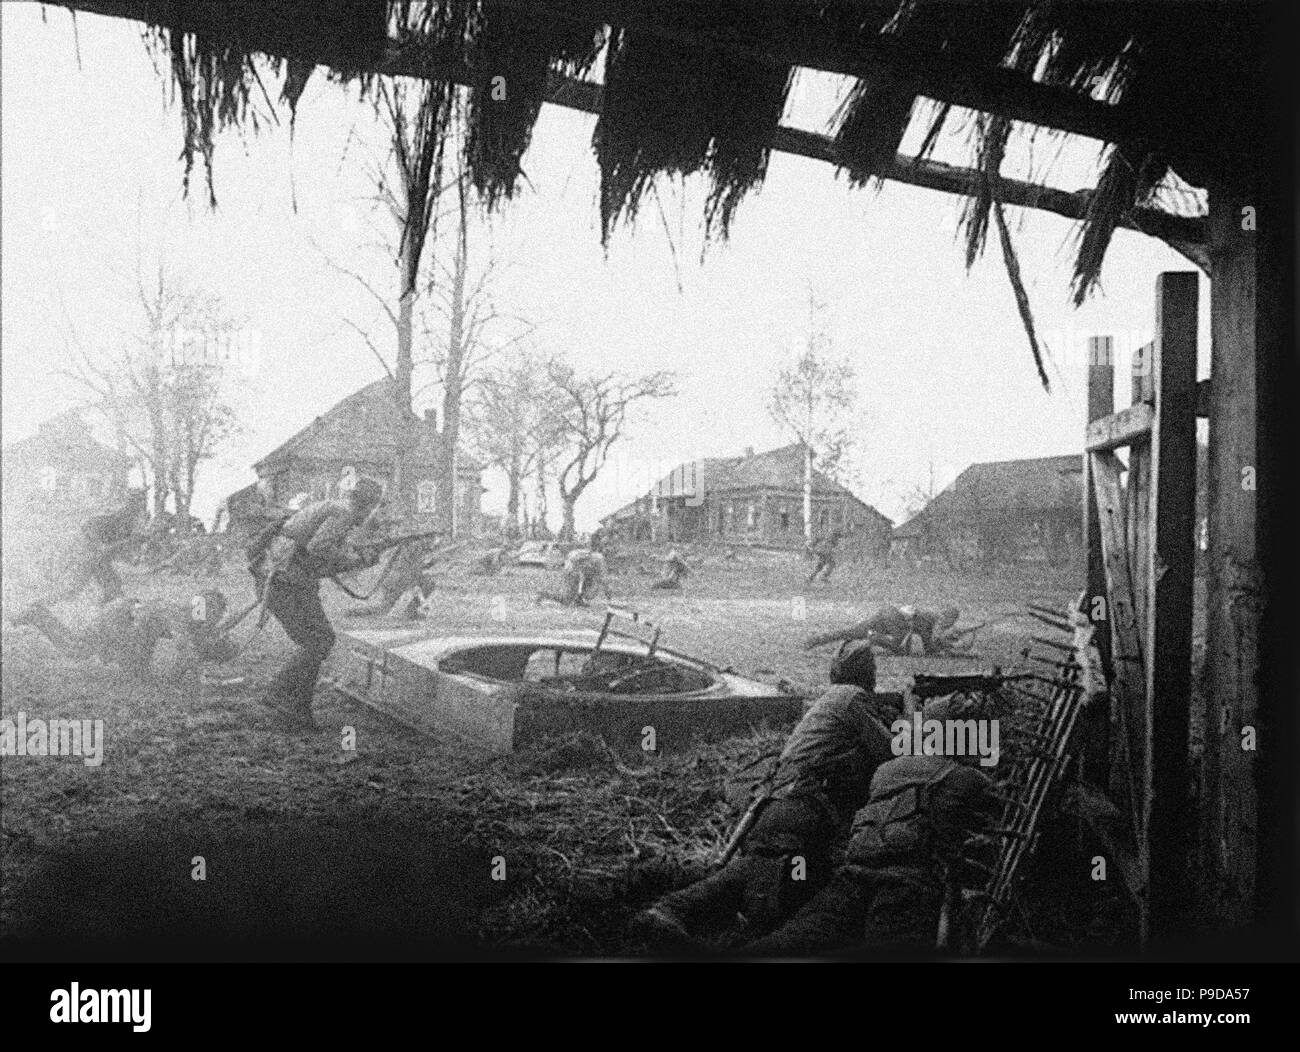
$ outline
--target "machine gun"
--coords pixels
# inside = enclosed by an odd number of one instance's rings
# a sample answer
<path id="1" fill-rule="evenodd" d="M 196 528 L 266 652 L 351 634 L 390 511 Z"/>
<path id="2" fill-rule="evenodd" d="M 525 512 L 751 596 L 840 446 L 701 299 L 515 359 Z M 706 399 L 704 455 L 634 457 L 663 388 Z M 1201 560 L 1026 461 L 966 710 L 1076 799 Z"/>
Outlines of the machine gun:
<path id="1" fill-rule="evenodd" d="M 969 694 L 981 694 L 997 690 L 1005 683 L 1033 678 L 1033 673 L 1002 674 L 996 666 L 990 674 L 916 674 L 910 692 L 918 700 L 960 693 Z"/>

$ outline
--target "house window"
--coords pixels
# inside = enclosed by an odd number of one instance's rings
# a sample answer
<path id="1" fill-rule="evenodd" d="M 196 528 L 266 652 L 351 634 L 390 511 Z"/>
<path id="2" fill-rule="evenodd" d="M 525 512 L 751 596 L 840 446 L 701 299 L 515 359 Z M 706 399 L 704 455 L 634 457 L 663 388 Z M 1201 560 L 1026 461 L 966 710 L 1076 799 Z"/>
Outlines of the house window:
<path id="1" fill-rule="evenodd" d="M 758 521 L 758 510 L 756 505 L 751 501 L 747 506 L 747 525 L 750 530 L 756 528 Z"/>
<path id="2" fill-rule="evenodd" d="M 434 514 L 436 505 L 436 484 L 432 481 L 423 481 L 418 484 L 417 491 L 417 513 L 422 514 Z"/>
<path id="3" fill-rule="evenodd" d="M 780 528 L 782 532 L 788 532 L 790 525 L 790 515 L 788 506 L 781 505 L 779 511 Z"/>
<path id="4" fill-rule="evenodd" d="M 828 509 L 822 507 L 819 511 L 818 520 L 820 528 L 826 529 L 829 523 L 829 514 Z"/>

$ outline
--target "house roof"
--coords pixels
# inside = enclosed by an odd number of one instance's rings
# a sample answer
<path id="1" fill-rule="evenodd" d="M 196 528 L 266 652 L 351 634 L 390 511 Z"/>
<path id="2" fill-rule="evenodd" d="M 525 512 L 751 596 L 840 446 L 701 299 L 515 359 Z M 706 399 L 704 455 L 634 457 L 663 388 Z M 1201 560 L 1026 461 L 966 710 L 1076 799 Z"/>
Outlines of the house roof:
<path id="1" fill-rule="evenodd" d="M 895 529 L 894 536 L 901 538 L 919 535 L 926 521 L 950 515 L 974 516 L 990 513 L 1047 511 L 1077 504 L 1082 500 L 1082 456 L 1077 454 L 1039 458 L 977 463 L 968 467 L 921 511 Z"/>
<path id="2" fill-rule="evenodd" d="M 302 459 L 336 462 L 387 463 L 395 457 L 397 450 L 397 431 L 400 419 L 394 395 L 394 381 L 386 376 L 350 394 L 317 418 L 309 425 L 255 463 L 254 468 L 261 476 L 286 461 Z M 433 460 L 441 443 L 434 425 L 411 414 L 408 419 L 417 425 L 418 442 L 414 455 L 419 462 Z M 462 453 L 459 459 L 460 470 L 481 470 L 481 465 Z"/>
<path id="3" fill-rule="evenodd" d="M 707 496 L 746 493 L 760 491 L 802 491 L 804 467 L 803 446 L 796 443 L 776 449 L 729 458 L 707 458 L 699 462 L 703 468 L 703 489 Z M 883 521 L 892 525 L 892 521 L 847 489 L 821 472 L 813 470 L 812 491 L 815 496 L 841 496 L 852 500 Z M 602 522 L 625 518 L 635 514 L 638 502 L 647 498 L 648 493 L 604 517 Z"/>
<path id="4" fill-rule="evenodd" d="M 78 413 L 74 410 L 60 414 L 41 424 L 37 433 L 14 443 L 4 449 L 5 461 L 12 464 L 53 465 L 84 469 L 94 467 L 106 470 L 129 471 L 133 463 L 130 457 L 96 440 Z"/>

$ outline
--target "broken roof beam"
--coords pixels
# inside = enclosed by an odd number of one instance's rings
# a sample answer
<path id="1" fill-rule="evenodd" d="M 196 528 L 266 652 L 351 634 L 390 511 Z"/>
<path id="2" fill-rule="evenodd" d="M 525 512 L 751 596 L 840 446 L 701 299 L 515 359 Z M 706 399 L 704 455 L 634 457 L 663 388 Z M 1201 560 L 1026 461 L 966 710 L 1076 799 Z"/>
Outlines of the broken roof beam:
<path id="1" fill-rule="evenodd" d="M 1142 127 L 1139 114 L 1128 107 L 1103 103 L 1088 96 L 1033 80 L 1030 75 L 1000 66 L 986 66 L 884 37 L 836 46 L 816 20 L 788 19 L 785 27 L 793 30 L 788 39 L 755 38 L 735 34 L 724 38 L 668 23 L 661 7 L 618 0 L 493 0 L 494 5 L 535 13 L 540 10 L 557 17 L 586 24 L 597 22 L 641 31 L 688 45 L 718 48 L 742 60 L 777 66 L 793 66 L 856 77 L 868 76 L 882 65 L 916 85 L 917 93 L 942 102 L 1110 142 L 1124 141 L 1139 136 L 1157 142 L 1177 135 L 1177 129 Z M 169 0 L 45 0 L 54 6 L 193 31 L 243 49 L 328 63 L 333 56 L 303 53 L 298 37 L 276 22 L 273 1 L 259 8 L 268 14 L 262 22 L 240 21 L 238 16 L 257 9 L 242 3 L 227 9 L 215 4 L 187 4 Z M 381 73 L 382 61 L 366 71 Z"/>
<path id="2" fill-rule="evenodd" d="M 813 18 L 784 20 L 782 35 L 766 35 L 758 39 L 737 34 L 724 36 L 671 24 L 672 6 L 622 0 L 491 0 L 492 6 L 538 11 L 583 24 L 595 21 L 651 34 L 688 46 L 717 48 L 741 60 L 779 67 L 792 66 L 855 77 L 869 77 L 882 66 L 915 85 L 919 94 L 938 101 L 1110 142 L 1124 141 L 1137 136 L 1157 140 L 1166 129 L 1139 128 L 1140 116 L 1129 107 L 1104 103 L 1070 90 L 1035 81 L 1030 75 L 1004 67 L 976 64 L 933 49 L 925 49 L 885 36 L 853 42 L 849 47 L 827 39 L 826 26 Z M 692 4 L 677 5 L 689 16 Z"/>
<path id="3" fill-rule="evenodd" d="M 373 65 L 371 72 L 380 75 L 444 79 L 469 86 L 481 79 L 450 49 L 413 45 L 403 48 L 389 47 L 387 56 Z M 878 172 L 869 173 L 892 181 L 964 196 L 974 194 L 985 176 L 978 171 L 899 154 Z M 1089 191 L 1073 192 L 1002 177 L 995 181 L 994 195 L 1006 204 L 1050 212 L 1077 221 L 1085 217 L 1089 199 Z M 1206 240 L 1204 219 L 1178 215 L 1140 206 L 1121 219 L 1119 225 L 1166 241 L 1192 259 Z M 775 127 L 770 146 L 777 151 L 824 161 L 851 170 L 855 168 L 843 155 L 832 137 L 783 126 Z M 551 74 L 547 78 L 544 102 L 599 115 L 603 91 L 599 83 Z M 164 12 L 172 13 L 172 5 L 139 0 L 54 0 L 55 5 L 159 24 Z M 201 4 L 178 22 L 183 29 L 200 32 L 232 44 L 236 42 L 228 23 L 213 20 Z M 242 38 L 238 45 L 279 57 L 312 58 L 298 54 L 288 54 L 284 42 Z"/>

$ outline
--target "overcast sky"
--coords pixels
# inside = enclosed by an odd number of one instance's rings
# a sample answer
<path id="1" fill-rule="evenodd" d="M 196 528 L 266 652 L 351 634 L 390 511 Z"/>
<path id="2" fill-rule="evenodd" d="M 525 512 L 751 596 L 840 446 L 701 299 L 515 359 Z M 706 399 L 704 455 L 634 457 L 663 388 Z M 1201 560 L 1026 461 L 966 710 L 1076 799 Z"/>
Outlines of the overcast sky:
<path id="1" fill-rule="evenodd" d="M 578 505 L 580 529 L 632 497 L 680 461 L 787 442 L 764 410 L 771 376 L 806 333 L 809 289 L 824 303 L 835 350 L 851 355 L 858 377 L 860 495 L 897 520 L 903 494 L 931 476 L 942 486 L 971 462 L 1079 452 L 1083 425 L 1083 341 L 1089 334 L 1114 333 L 1121 352 L 1151 338 L 1155 277 L 1192 266 L 1160 242 L 1122 230 L 1112 243 L 1100 291 L 1079 311 L 1069 305 L 1074 224 L 1043 213 L 1009 210 L 1037 323 L 1053 355 L 1051 395 L 1038 383 L 996 243 L 968 274 L 956 232 L 960 198 L 890 183 L 878 192 L 853 190 L 825 163 L 776 154 L 764 186 L 741 204 L 728 241 L 701 254 L 700 187 L 665 185 L 632 229 L 620 228 L 606 253 L 600 245 L 591 116 L 546 106 L 524 163 L 530 185 L 475 235 L 475 254 L 501 261 L 493 287 L 498 307 L 535 325 L 534 346 L 568 355 L 580 369 L 675 370 L 683 394 L 647 410 L 629 433 L 620 455 Z M 292 139 L 286 115 L 259 135 L 225 134 L 215 156 L 218 211 L 210 212 L 199 170 L 189 200 L 182 197 L 181 126 L 133 23 L 83 15 L 74 23 L 63 10 L 0 4 L 3 216 L 3 441 L 7 446 L 82 397 L 65 377 L 70 330 L 92 347 L 111 342 L 134 324 L 130 302 L 137 247 L 218 294 L 257 336 L 259 351 L 240 403 L 243 431 L 206 470 L 195 509 L 207 518 L 223 495 L 254 478 L 249 465 L 353 390 L 384 375 L 354 324 L 391 358 L 394 336 L 377 303 L 326 259 L 360 273 L 381 291 L 394 284 L 382 252 L 366 247 L 365 164 L 379 157 L 381 139 L 369 104 L 316 76 L 300 102 Z M 1094 185 L 1099 143 L 1042 141 L 1013 151 L 1007 175 L 1048 170 L 1052 184 L 1071 189 Z M 817 128 L 832 109 L 839 84 L 809 75 L 793 95 L 787 122 Z M 1206 375 L 1208 283 L 1202 280 L 1202 375 Z M 487 511 L 504 505 L 501 480 L 488 475 Z M 941 145 L 941 159 L 965 160 L 957 137 Z"/>

